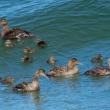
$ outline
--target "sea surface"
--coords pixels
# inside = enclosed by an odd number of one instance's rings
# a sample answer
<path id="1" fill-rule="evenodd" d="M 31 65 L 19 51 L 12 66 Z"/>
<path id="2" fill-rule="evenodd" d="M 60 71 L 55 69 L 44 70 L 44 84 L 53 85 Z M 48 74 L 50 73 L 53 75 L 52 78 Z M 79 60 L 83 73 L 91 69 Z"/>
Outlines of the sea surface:
<path id="1" fill-rule="evenodd" d="M 36 41 L 27 40 L 23 41 L 17 43 L 14 48 L 5 48 L 2 40 L 0 40 L 0 77 L 13 76 L 15 79 L 14 85 L 22 81 L 31 81 L 32 78 L 36 70 L 40 68 L 44 68 L 48 72 L 51 67 L 46 63 L 47 59 L 51 56 L 55 56 L 57 60 L 57 65 L 61 66 L 67 64 L 68 60 L 75 57 L 84 65 L 78 65 L 80 71 L 80 75 L 75 77 L 70 78 L 66 78 L 52 79 L 48 80 L 44 78 L 39 78 L 40 86 L 40 92 L 21 93 L 17 93 L 12 91 L 12 86 L 0 84 L 0 110 L 110 110 L 110 76 L 102 77 L 98 78 L 88 77 L 83 75 L 85 71 L 93 67 L 90 61 L 91 57 L 98 53 L 102 54 L 104 57 L 104 62 L 107 66 L 107 60 L 110 56 L 110 0 L 0 0 L 0 18 L 5 18 L 9 20 L 9 24 L 11 28 L 18 27 L 32 32 L 35 36 L 40 38 L 48 42 L 48 48 L 40 49 L 36 47 Z M 32 55 L 34 62 L 26 64 L 22 63 L 21 59 L 23 56 L 23 49 L 28 46 L 31 47 L 37 48 L 37 51 Z"/>

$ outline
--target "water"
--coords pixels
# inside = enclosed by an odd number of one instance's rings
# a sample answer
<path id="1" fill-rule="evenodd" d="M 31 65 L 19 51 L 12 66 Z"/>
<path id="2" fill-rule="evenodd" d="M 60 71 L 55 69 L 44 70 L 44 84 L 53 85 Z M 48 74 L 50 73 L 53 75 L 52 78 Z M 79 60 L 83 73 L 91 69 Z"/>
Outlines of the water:
<path id="1" fill-rule="evenodd" d="M 47 58 L 52 55 L 53 55 L 57 58 L 57 62 L 60 66 L 66 64 L 69 59 L 74 57 L 78 58 L 80 62 L 84 64 L 83 66 L 79 66 L 81 75 L 73 78 L 51 80 L 47 80 L 43 78 L 40 79 L 40 83 L 41 89 L 39 93 L 35 92 L 23 94 L 13 92 L 10 86 L 0 84 L 0 109 L 3 110 L 21 110 L 19 109 L 26 110 L 86 110 L 110 110 L 110 77 L 93 78 L 84 76 L 83 73 L 92 66 L 90 62 L 90 58 L 97 53 L 101 53 L 105 59 L 105 65 L 107 59 L 110 55 L 110 22 L 110 0 L 49 0 L 21 0 L 23 1 L 17 0 L 0 0 L 0 17 L 5 17 L 9 19 L 10 27 L 20 27 L 29 31 L 33 33 L 37 36 L 37 35 L 48 42 L 48 48 L 42 49 L 38 49 L 36 53 L 32 55 L 34 59 L 33 63 L 27 64 L 22 64 L 21 59 L 23 55 L 23 48 L 27 46 L 35 47 L 30 40 L 19 43 L 12 49 L 6 49 L 1 40 L 0 47 L 0 76 L 4 76 L 11 75 L 15 77 L 15 83 L 25 80 L 31 80 L 34 73 L 38 68 L 44 68 L 48 71 L 50 67 L 46 62 Z"/>

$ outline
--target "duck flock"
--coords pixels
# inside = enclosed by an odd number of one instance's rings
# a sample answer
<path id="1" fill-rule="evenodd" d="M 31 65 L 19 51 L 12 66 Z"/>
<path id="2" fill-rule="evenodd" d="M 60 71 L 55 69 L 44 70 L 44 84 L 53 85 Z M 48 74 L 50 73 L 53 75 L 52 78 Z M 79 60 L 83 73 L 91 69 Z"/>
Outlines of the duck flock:
<path id="1" fill-rule="evenodd" d="M 56 58 L 53 56 L 51 56 L 47 61 L 48 64 L 52 66 L 52 69 L 47 72 L 45 72 L 45 70 L 41 68 L 36 71 L 33 77 L 31 82 L 22 82 L 18 84 L 13 86 L 12 89 L 14 91 L 23 92 L 34 91 L 38 91 L 40 88 L 39 82 L 38 78 L 42 76 L 48 79 L 53 78 L 69 76 L 69 77 L 73 77 L 78 74 L 79 74 L 79 68 L 77 66 L 78 64 L 83 65 L 83 64 L 79 62 L 77 58 L 72 58 L 68 61 L 66 65 L 62 66 L 61 67 L 56 64 Z M 31 33 L 25 30 L 20 29 L 18 28 L 10 29 L 8 26 L 8 21 L 5 19 L 0 19 L 0 25 L 2 28 L 2 32 L 0 34 L 1 38 L 3 39 L 4 43 L 7 48 L 13 47 L 15 43 L 15 41 L 21 41 L 21 40 L 29 38 L 30 39 L 35 39 L 36 37 Z M 101 76 L 110 75 L 110 57 L 108 60 L 108 65 L 104 66 L 103 63 L 103 56 L 100 54 L 98 54 L 92 58 L 91 59 L 91 64 L 92 62 L 95 66 L 89 70 L 87 70 L 84 74 L 84 75 L 97 76 Z M 32 62 L 32 59 L 31 54 L 35 52 L 36 50 L 35 48 L 27 47 L 25 48 L 24 49 L 24 57 L 22 59 L 23 62 L 26 63 Z M 0 77 L 0 82 L 3 84 L 13 84 L 14 82 L 14 78 L 11 76 L 9 76 L 4 78 Z M 47 46 L 47 42 L 38 38 L 37 39 L 35 46 L 36 45 L 41 48 L 43 48 Z"/>

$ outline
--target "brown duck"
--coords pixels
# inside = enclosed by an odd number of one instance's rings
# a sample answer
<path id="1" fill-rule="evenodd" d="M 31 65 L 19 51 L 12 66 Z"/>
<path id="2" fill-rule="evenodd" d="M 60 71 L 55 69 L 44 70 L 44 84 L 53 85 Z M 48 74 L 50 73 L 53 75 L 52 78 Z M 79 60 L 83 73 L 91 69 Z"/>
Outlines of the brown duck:
<path id="1" fill-rule="evenodd" d="M 94 68 L 91 69 L 86 71 L 84 74 L 86 75 L 95 76 L 101 76 L 110 75 L 110 57 L 108 60 L 108 66 L 101 66 Z"/>
<path id="2" fill-rule="evenodd" d="M 39 80 L 38 80 L 40 76 L 45 76 L 43 77 L 49 78 L 45 75 L 45 71 L 43 69 L 39 69 L 38 72 L 37 70 L 31 82 L 23 82 L 14 86 L 13 89 L 15 91 L 22 92 L 35 91 L 39 90 L 40 89 Z"/>
<path id="3" fill-rule="evenodd" d="M 1 78 L 0 76 L 0 83 L 5 84 L 12 84 L 14 80 L 14 78 L 10 76 L 9 76 L 5 78 Z"/>
<path id="4" fill-rule="evenodd" d="M 80 64 L 82 64 L 75 58 L 73 58 L 69 60 L 67 66 L 54 68 L 55 69 L 50 70 L 48 74 L 46 75 L 50 77 L 55 77 L 68 76 L 74 75 L 79 73 L 79 70 L 77 66 L 75 65 Z"/>
<path id="5" fill-rule="evenodd" d="M 29 32 L 18 28 L 10 29 L 9 29 L 8 25 L 8 21 L 5 19 L 0 19 L 0 25 L 2 28 L 1 37 L 5 40 L 13 40 L 17 39 L 18 40 L 26 38 L 31 38 L 33 36 L 32 33 Z"/>
<path id="6" fill-rule="evenodd" d="M 103 59 L 104 59 L 102 55 L 101 54 L 97 54 L 91 59 L 91 63 L 95 65 L 95 67 L 102 66 L 103 64 Z"/>

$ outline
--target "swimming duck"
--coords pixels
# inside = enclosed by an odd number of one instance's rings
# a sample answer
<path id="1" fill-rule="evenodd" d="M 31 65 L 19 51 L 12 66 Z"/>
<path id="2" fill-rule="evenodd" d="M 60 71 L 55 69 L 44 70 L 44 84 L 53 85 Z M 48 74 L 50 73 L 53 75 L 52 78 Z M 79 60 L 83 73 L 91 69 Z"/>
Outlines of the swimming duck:
<path id="1" fill-rule="evenodd" d="M 47 61 L 47 63 L 53 66 L 56 64 L 56 60 L 54 56 L 51 56 Z"/>
<path id="2" fill-rule="evenodd" d="M 0 83 L 7 84 L 12 84 L 14 80 L 14 78 L 10 76 L 7 77 L 3 79 L 4 78 L 0 78 Z"/>
<path id="3" fill-rule="evenodd" d="M 23 92 L 34 91 L 36 91 L 40 89 L 39 83 L 39 80 L 38 80 L 40 76 L 42 76 L 46 78 L 48 78 L 45 74 L 45 70 L 41 69 L 40 69 L 37 71 L 36 72 L 32 80 L 32 82 L 23 82 L 14 86 L 13 89 L 15 91 L 21 92 L 19 91 Z"/>
<path id="4" fill-rule="evenodd" d="M 24 49 L 24 54 L 30 54 L 34 52 L 36 50 L 33 48 L 27 47 L 25 48 Z"/>
<path id="5" fill-rule="evenodd" d="M 73 58 L 69 60 L 67 66 L 63 67 L 59 67 L 52 69 L 54 70 L 50 70 L 50 71 L 47 75 L 47 76 L 52 77 L 66 76 L 71 75 L 78 74 L 79 72 L 79 70 L 77 66 L 76 65 L 81 63 L 75 58 Z"/>
<path id="6" fill-rule="evenodd" d="M 0 25 L 2 28 L 1 37 L 5 40 L 13 40 L 17 39 L 18 40 L 26 38 L 31 38 L 33 36 L 32 33 L 29 32 L 18 28 L 10 29 L 9 29 L 8 25 L 8 21 L 5 19 L 0 19 Z"/>
<path id="7" fill-rule="evenodd" d="M 43 40 L 38 40 L 37 42 L 37 46 L 41 48 L 43 48 L 47 47 L 47 42 Z"/>
<path id="8" fill-rule="evenodd" d="M 102 66 L 103 64 L 103 56 L 100 54 L 96 54 L 95 57 L 92 58 L 91 61 L 94 65 L 95 63 L 95 66 Z"/>
<path id="9" fill-rule="evenodd" d="M 4 44 L 5 46 L 5 47 L 9 48 L 14 47 L 14 43 L 10 40 L 6 40 Z"/>
<path id="10" fill-rule="evenodd" d="M 84 73 L 85 75 L 96 76 L 101 76 L 110 75 L 110 57 L 108 60 L 108 66 L 102 66 L 94 68 L 93 68 L 89 70 Z"/>
<path id="11" fill-rule="evenodd" d="M 31 63 L 32 61 L 32 57 L 31 56 L 27 54 L 28 55 L 24 55 L 22 59 L 21 57 L 22 62 L 25 63 Z"/>

